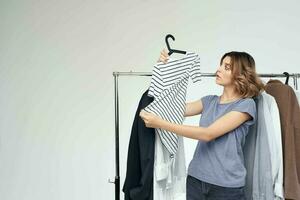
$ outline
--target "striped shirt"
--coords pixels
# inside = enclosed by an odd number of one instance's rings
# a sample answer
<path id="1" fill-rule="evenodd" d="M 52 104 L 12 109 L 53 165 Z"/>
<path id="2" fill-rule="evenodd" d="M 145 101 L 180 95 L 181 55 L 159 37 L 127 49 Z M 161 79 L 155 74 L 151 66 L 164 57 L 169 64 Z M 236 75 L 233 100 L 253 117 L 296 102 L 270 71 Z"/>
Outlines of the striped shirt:
<path id="1" fill-rule="evenodd" d="M 165 64 L 161 62 L 157 63 L 153 68 L 151 81 L 149 89 L 148 96 L 154 97 L 154 101 L 145 108 L 145 111 L 153 113 L 157 115 L 163 119 L 176 124 L 182 124 L 184 117 L 186 102 L 186 95 L 188 82 L 190 76 L 194 83 L 201 80 L 200 65 L 200 59 L 198 55 L 194 53 L 187 52 L 183 58 L 174 60 L 170 60 Z M 175 155 L 177 151 L 178 147 L 178 136 L 174 133 L 158 128 L 154 130 L 159 135 L 163 145 L 167 148 L 171 155 Z"/>

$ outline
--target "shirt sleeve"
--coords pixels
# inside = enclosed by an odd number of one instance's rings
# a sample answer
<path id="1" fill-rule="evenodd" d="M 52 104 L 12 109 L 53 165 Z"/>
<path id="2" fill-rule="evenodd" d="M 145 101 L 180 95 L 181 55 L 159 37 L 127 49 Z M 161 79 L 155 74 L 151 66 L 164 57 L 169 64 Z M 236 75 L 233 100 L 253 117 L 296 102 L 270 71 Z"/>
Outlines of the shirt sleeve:
<path id="1" fill-rule="evenodd" d="M 236 111 L 249 114 L 249 115 L 253 118 L 249 120 L 244 123 L 250 126 L 255 123 L 257 118 L 256 108 L 256 104 L 254 100 L 251 98 L 247 98 L 245 99 L 244 99 L 235 106 L 232 110 L 232 111 Z"/>
<path id="2" fill-rule="evenodd" d="M 202 96 L 201 100 L 203 108 L 203 112 L 202 113 L 206 110 L 208 106 L 212 99 L 213 99 L 214 95 L 208 95 L 203 97 Z"/>
<path id="3" fill-rule="evenodd" d="M 201 81 L 201 77 L 200 64 L 200 58 L 198 54 L 194 61 L 190 69 L 190 76 L 192 79 L 193 83 L 195 83 L 199 81 Z"/>
<path id="4" fill-rule="evenodd" d="M 150 84 L 148 94 L 149 97 L 152 97 L 157 98 L 160 94 L 164 87 L 163 86 L 163 79 L 162 79 L 160 70 L 158 64 L 154 65 L 152 72 L 152 75 Z"/>

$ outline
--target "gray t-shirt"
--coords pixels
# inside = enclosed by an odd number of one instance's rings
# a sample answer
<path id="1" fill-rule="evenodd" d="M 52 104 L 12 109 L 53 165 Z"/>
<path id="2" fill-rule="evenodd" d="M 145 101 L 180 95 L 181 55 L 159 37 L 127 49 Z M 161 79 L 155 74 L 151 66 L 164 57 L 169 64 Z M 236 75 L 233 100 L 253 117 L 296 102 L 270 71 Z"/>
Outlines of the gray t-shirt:
<path id="1" fill-rule="evenodd" d="M 201 98 L 203 109 L 200 121 L 200 127 L 207 127 L 223 115 L 231 111 L 237 111 L 247 113 L 253 118 L 245 122 L 235 129 L 209 142 L 199 141 L 192 160 L 190 163 L 188 170 L 188 174 L 202 181 L 212 184 L 224 187 L 241 187 L 245 185 L 246 170 L 244 165 L 243 146 L 250 126 L 256 122 L 256 108 L 255 101 L 251 98 L 240 99 L 229 103 L 220 104 L 219 96 L 215 95 L 209 95 Z"/>

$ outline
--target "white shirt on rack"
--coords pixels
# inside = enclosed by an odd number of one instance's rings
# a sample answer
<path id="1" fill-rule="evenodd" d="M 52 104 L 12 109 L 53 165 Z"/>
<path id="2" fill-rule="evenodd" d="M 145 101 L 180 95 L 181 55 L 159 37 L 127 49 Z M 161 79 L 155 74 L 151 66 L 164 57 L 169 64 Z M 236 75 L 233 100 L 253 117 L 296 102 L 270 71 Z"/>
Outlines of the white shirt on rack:
<path id="1" fill-rule="evenodd" d="M 278 106 L 274 97 L 270 95 L 265 92 L 262 92 L 263 100 L 264 98 L 263 105 L 264 103 L 263 110 L 264 108 L 265 117 L 269 117 L 269 122 L 267 128 L 266 134 L 268 135 L 268 139 L 269 143 L 271 163 L 272 173 L 273 186 L 275 198 L 277 200 L 284 199 L 283 180 L 283 165 L 282 144 L 282 140 L 281 125 L 279 111 Z"/>

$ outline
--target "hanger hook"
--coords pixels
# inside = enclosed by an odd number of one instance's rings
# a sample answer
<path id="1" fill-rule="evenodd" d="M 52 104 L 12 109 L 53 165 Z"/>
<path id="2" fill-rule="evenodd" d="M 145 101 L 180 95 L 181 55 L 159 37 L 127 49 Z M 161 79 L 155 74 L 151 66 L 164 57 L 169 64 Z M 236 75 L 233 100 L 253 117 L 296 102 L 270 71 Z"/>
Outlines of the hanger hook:
<path id="1" fill-rule="evenodd" d="M 170 55 L 174 52 L 173 51 L 170 47 L 168 39 L 171 38 L 174 42 L 175 40 L 175 39 L 173 35 L 169 34 L 165 37 L 165 40 L 167 47 L 169 51 L 168 55 Z"/>
<path id="2" fill-rule="evenodd" d="M 285 75 L 286 75 L 286 79 L 285 84 L 288 85 L 290 74 L 287 72 L 282 73 Z"/>

